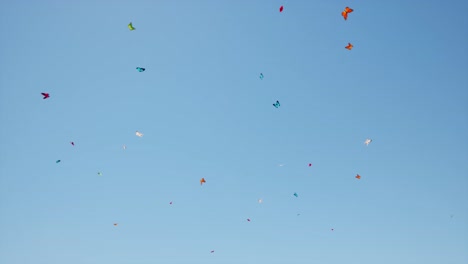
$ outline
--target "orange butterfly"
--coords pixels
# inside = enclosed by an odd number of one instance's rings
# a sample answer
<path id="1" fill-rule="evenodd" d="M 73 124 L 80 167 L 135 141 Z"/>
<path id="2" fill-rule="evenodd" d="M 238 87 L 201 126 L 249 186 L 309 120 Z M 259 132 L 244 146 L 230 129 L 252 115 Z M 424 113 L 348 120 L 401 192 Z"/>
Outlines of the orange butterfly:
<path id="1" fill-rule="evenodd" d="M 348 13 L 352 13 L 353 11 L 354 10 L 348 7 L 345 7 L 344 11 L 342 12 L 342 16 L 343 16 L 345 20 L 347 20 L 348 14 Z"/>
<path id="2" fill-rule="evenodd" d="M 201 184 L 206 183 L 205 179 L 203 178 L 200 179 L 200 184 L 203 185 Z"/>
<path id="3" fill-rule="evenodd" d="M 355 177 L 355 178 L 360 179 L 361 179 L 361 177 L 358 173 Z"/>
<path id="4" fill-rule="evenodd" d="M 354 46 L 350 43 L 348 43 L 348 44 L 345 48 L 349 50 L 351 50 L 353 47 Z"/>

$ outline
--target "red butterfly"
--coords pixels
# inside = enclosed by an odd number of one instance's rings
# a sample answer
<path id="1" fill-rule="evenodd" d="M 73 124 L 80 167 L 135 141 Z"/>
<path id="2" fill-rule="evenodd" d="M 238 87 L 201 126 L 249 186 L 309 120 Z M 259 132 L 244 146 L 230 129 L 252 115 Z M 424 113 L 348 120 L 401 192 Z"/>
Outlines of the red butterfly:
<path id="1" fill-rule="evenodd" d="M 281 6 L 279 10 L 281 13 L 283 10 L 283 6 Z"/>
<path id="2" fill-rule="evenodd" d="M 46 99 L 50 97 L 49 94 L 50 93 L 40 93 L 44 96 L 43 99 Z"/>
<path id="3" fill-rule="evenodd" d="M 342 12 L 342 16 L 343 16 L 345 20 L 347 20 L 348 14 L 353 12 L 353 9 L 349 8 L 350 7 L 345 7 L 344 11 Z"/>

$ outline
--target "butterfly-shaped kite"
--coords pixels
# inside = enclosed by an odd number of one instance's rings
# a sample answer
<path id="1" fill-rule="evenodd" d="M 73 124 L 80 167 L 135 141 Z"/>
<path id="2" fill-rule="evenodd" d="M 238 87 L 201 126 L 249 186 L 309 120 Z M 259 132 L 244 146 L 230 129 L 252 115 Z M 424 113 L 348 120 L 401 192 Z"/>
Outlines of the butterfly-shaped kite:
<path id="1" fill-rule="evenodd" d="M 203 185 L 201 184 L 206 183 L 205 179 L 203 178 L 200 179 L 200 184 Z"/>
<path id="2" fill-rule="evenodd" d="M 343 16 L 346 21 L 348 17 L 348 14 L 353 12 L 353 9 L 349 8 L 350 7 L 345 7 L 344 11 L 342 12 L 342 16 Z"/>
<path id="3" fill-rule="evenodd" d="M 129 30 L 132 31 L 136 29 L 136 28 L 133 27 L 132 23 L 131 21 L 128 25 Z"/>
<path id="4" fill-rule="evenodd" d="M 349 50 L 351 50 L 353 47 L 354 46 L 350 43 L 348 43 L 348 44 L 345 48 Z"/>
<path id="5" fill-rule="evenodd" d="M 277 102 L 272 105 L 276 108 L 278 108 L 280 106 L 280 102 L 279 101 L 275 101 Z"/>
<path id="6" fill-rule="evenodd" d="M 49 94 L 50 93 L 42 93 L 40 94 L 44 96 L 43 99 L 46 99 L 50 97 Z"/>
<path id="7" fill-rule="evenodd" d="M 146 71 L 145 70 L 145 68 L 137 67 L 135 68 L 140 72 Z"/>

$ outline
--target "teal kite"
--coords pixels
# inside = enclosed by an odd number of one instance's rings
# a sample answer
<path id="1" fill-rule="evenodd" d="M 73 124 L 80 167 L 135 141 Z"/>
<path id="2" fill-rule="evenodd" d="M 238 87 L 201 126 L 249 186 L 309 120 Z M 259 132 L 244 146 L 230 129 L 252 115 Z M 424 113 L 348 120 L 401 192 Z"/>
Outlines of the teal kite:
<path id="1" fill-rule="evenodd" d="M 264 77 L 262 73 L 260 73 L 260 77 L 259 77 L 262 81 Z"/>
<path id="2" fill-rule="evenodd" d="M 279 101 L 275 101 L 277 102 L 272 105 L 276 108 L 278 108 L 280 105 Z"/>
<path id="3" fill-rule="evenodd" d="M 57 160 L 56 163 L 60 163 L 61 161 L 62 160 Z"/>
<path id="4" fill-rule="evenodd" d="M 296 197 L 298 197 L 298 194 L 296 193 L 292 194 Z"/>
<path id="5" fill-rule="evenodd" d="M 145 68 L 137 67 L 135 68 L 140 72 L 146 71 L 145 70 Z"/>

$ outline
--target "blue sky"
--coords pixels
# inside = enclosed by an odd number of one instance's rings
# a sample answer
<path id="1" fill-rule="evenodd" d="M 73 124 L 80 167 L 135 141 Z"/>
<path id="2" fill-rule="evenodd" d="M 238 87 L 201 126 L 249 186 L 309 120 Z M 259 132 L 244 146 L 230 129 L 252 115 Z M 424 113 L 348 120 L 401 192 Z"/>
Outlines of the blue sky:
<path id="1" fill-rule="evenodd" d="M 82 1 L 3 1 L 0 15 L 2 40 L 0 54 L 0 262 L 12 264 L 182 263 L 251 264 L 315 263 L 382 264 L 459 264 L 468 262 L 468 22 L 466 1 L 283 1 L 271 0 L 241 1 Z M 355 10 L 345 22 L 340 13 L 347 5 Z M 50 98 L 43 100 L 40 92 L 50 92 Z M 350 52 L 344 48 L 350 41 L 355 47 Z M 277 99 L 282 105 L 277 109 L 271 106 Z M 363 145 L 366 138 L 374 140 L 369 146 Z M 146 67 L 146 72 L 137 72 L 135 67 Z M 141 138 L 134 136 L 137 130 L 145 135 Z M 203 176 L 207 182 L 201 187 L 199 181 Z M 133 21 L 134 32 L 126 27 Z"/>

